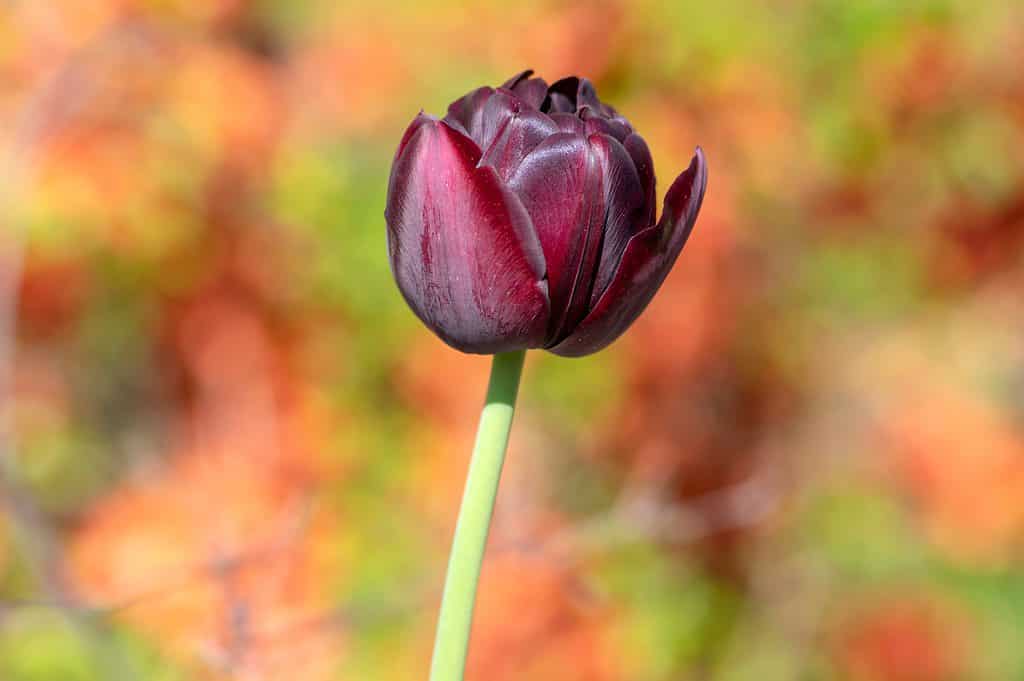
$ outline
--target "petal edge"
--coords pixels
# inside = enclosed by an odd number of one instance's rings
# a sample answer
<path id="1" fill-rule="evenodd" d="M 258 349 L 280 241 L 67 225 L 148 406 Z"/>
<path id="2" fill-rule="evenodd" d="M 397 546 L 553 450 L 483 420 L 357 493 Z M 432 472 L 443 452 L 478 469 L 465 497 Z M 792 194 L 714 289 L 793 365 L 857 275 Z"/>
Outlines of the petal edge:
<path id="1" fill-rule="evenodd" d="M 566 339 L 548 350 L 556 354 L 568 357 L 584 356 L 601 350 L 624 333 L 646 308 L 669 273 L 692 230 L 701 206 L 707 185 L 707 163 L 702 149 L 698 147 L 690 165 L 675 181 L 666 195 L 662 217 L 659 223 L 640 232 L 630 239 L 614 277 L 591 311 Z"/>
<path id="2" fill-rule="evenodd" d="M 391 267 L 400 290 L 415 314 L 446 343 L 465 352 L 485 354 L 540 346 L 544 340 L 549 313 L 543 253 L 527 212 L 518 198 L 507 189 L 490 166 L 476 167 L 481 154 L 473 141 L 446 123 L 434 119 L 416 128 L 392 169 L 385 214 Z"/>

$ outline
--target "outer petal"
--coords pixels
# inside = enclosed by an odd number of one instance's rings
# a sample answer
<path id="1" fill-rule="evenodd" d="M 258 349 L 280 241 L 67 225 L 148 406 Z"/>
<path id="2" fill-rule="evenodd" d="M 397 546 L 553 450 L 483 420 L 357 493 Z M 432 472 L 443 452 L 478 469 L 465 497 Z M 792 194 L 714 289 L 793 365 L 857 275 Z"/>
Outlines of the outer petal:
<path id="1" fill-rule="evenodd" d="M 543 254 L 525 209 L 517 197 L 505 188 L 491 167 L 476 167 L 481 154 L 473 141 L 443 122 L 432 119 L 414 122 L 416 128 L 392 168 L 385 214 L 391 265 L 400 290 L 417 316 L 449 345 L 466 352 L 489 353 L 542 346 L 549 317 Z"/>
<path id="2" fill-rule="evenodd" d="M 545 138 L 558 132 L 558 127 L 549 117 L 530 107 L 513 95 L 504 90 L 498 90 L 485 105 L 482 117 L 483 125 L 482 138 L 484 153 L 480 164 L 494 167 L 502 179 L 507 181 L 512 173 L 527 155 Z"/>
<path id="3" fill-rule="evenodd" d="M 423 126 L 432 122 L 434 118 L 427 115 L 421 110 L 420 112 L 406 130 L 400 142 L 393 159 L 393 165 L 400 158 L 409 142 L 419 130 Z"/>
<path id="4" fill-rule="evenodd" d="M 548 85 L 543 79 L 530 77 L 534 73 L 532 69 L 524 71 L 505 82 L 501 87 L 510 91 L 533 108 L 539 110 L 547 93 Z"/>
<path id="5" fill-rule="evenodd" d="M 664 211 L 660 223 L 639 233 L 630 240 L 617 271 L 609 286 L 590 313 L 566 339 L 550 350 L 564 356 L 583 356 L 604 348 L 624 332 L 644 310 L 666 277 L 691 232 L 704 196 L 707 180 L 707 169 L 703 152 L 698 148 L 695 156 L 687 170 L 676 179 L 666 196 Z"/>
<path id="6" fill-rule="evenodd" d="M 526 69 L 513 76 L 503 83 L 500 87 L 506 89 L 514 89 L 516 85 L 530 78 L 534 73 L 534 69 Z"/>
<path id="7" fill-rule="evenodd" d="M 449 105 L 448 113 L 444 120 L 451 127 L 467 135 L 476 142 L 478 147 L 487 148 L 481 140 L 483 125 L 483 117 L 485 105 L 495 93 L 495 89 L 488 87 L 481 87 L 471 92 Z"/>
<path id="8" fill-rule="evenodd" d="M 599 155 L 587 139 L 578 135 L 559 133 L 547 138 L 526 158 L 509 181 L 509 186 L 521 199 L 531 217 L 544 251 L 547 268 L 552 311 L 548 337 L 553 343 L 581 320 L 587 312 L 594 275 L 599 256 L 605 210 Z"/>
<path id="9" fill-rule="evenodd" d="M 628 243 L 636 233 L 651 226 L 644 188 L 634 163 L 626 149 L 614 137 L 600 134 L 590 136 L 589 140 L 597 153 L 602 172 L 602 187 L 605 205 L 604 234 L 600 260 L 588 306 L 592 307 L 603 293 L 616 271 Z"/>

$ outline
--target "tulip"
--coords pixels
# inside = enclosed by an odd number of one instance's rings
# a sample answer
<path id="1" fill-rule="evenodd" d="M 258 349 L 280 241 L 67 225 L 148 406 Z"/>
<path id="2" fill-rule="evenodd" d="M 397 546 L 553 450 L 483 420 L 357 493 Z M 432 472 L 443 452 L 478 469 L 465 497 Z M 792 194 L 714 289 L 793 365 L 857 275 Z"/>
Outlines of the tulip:
<path id="1" fill-rule="evenodd" d="M 526 350 L 540 347 L 562 356 L 583 356 L 600 350 L 620 336 L 644 310 L 673 266 L 693 227 L 706 189 L 706 163 L 699 146 L 688 168 L 674 181 L 666 195 L 660 220 L 656 220 L 655 176 L 649 148 L 625 118 L 599 100 L 591 83 L 573 76 L 549 85 L 526 70 L 496 89 L 482 86 L 452 104 L 443 120 L 420 113 L 407 130 L 396 151 L 389 182 L 385 214 L 391 267 L 400 290 L 415 314 L 446 343 L 465 352 L 495 355 L 454 535 L 437 628 L 429 681 L 463 681 L 476 593 Z"/>
<path id="2" fill-rule="evenodd" d="M 453 103 L 442 120 L 421 112 L 410 125 L 398 147 L 391 172 L 385 213 L 391 267 L 401 293 L 417 316 L 445 342 L 463 352 L 487 354 L 543 348 L 562 356 L 582 356 L 598 351 L 619 337 L 646 308 L 675 262 L 694 225 L 706 188 L 706 162 L 699 146 L 688 168 L 674 180 L 666 195 L 660 220 L 656 220 L 656 195 L 653 162 L 646 142 L 614 108 L 601 102 L 589 80 L 569 76 L 550 85 L 527 70 L 497 88 L 480 87 Z"/>

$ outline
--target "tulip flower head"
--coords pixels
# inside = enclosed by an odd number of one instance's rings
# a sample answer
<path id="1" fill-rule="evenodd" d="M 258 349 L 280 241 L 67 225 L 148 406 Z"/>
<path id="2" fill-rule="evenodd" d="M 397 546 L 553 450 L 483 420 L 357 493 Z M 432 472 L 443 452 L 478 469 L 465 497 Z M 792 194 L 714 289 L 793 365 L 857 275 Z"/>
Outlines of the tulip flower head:
<path id="1" fill-rule="evenodd" d="M 601 102 L 589 80 L 567 77 L 550 85 L 527 70 L 497 88 L 480 87 L 453 103 L 442 120 L 422 113 L 411 123 L 397 149 L 390 177 L 385 215 L 391 267 L 401 292 L 416 315 L 446 343 L 464 352 L 488 354 L 541 347 L 562 356 L 583 356 L 600 350 L 620 336 L 646 308 L 672 267 L 692 230 L 705 192 L 707 173 L 705 159 L 699 146 L 687 169 L 674 180 L 666 195 L 661 216 L 657 220 L 654 165 L 645 141 L 615 109 Z"/>

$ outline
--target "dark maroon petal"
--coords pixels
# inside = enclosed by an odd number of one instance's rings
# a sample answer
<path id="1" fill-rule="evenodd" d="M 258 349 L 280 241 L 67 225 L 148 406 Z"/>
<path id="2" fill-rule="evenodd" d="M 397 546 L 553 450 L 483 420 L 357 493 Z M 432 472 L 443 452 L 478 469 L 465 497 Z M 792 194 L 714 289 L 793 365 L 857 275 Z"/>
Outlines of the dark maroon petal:
<path id="1" fill-rule="evenodd" d="M 603 106 L 609 113 L 609 120 L 624 127 L 630 133 L 635 132 L 630 122 L 624 117 L 618 114 L 614 109 L 614 108 L 604 103 Z"/>
<path id="2" fill-rule="evenodd" d="M 602 117 L 600 113 L 590 106 L 585 106 L 580 110 L 579 117 L 584 121 L 586 134 L 605 134 L 613 137 L 621 143 L 632 132 L 629 128 L 614 120 Z"/>
<path id="3" fill-rule="evenodd" d="M 589 80 L 571 76 L 555 82 L 549 89 L 549 95 L 554 103 L 556 95 L 562 96 L 570 102 L 571 112 L 576 112 L 585 107 L 589 107 L 604 115 L 607 111 L 600 101 L 593 85 Z M 565 110 L 560 108 L 552 108 L 551 110 L 558 111 Z"/>
<path id="4" fill-rule="evenodd" d="M 533 108 L 539 110 L 546 96 L 548 85 L 542 78 L 531 78 L 534 72 L 531 68 L 522 72 L 502 84 L 501 88 L 511 91 L 518 97 L 529 104 Z"/>
<path id="5" fill-rule="evenodd" d="M 478 134 L 473 137 L 483 152 L 488 149 L 510 120 L 524 108 L 522 103 L 506 89 L 495 90 L 481 110 Z"/>
<path id="6" fill-rule="evenodd" d="M 546 115 L 526 105 L 519 100 L 500 90 L 488 103 L 488 109 L 493 104 L 497 107 L 503 99 L 507 98 L 511 104 L 499 114 L 492 116 L 487 112 L 483 115 L 486 122 L 484 134 L 485 140 L 491 140 L 479 164 L 493 166 L 503 181 L 507 181 L 526 156 L 547 137 L 559 132 L 557 125 Z"/>
<path id="7" fill-rule="evenodd" d="M 534 69 L 526 69 L 504 82 L 500 87 L 506 89 L 512 90 L 520 83 L 530 78 L 534 73 Z"/>
<path id="8" fill-rule="evenodd" d="M 547 115 L 555 122 L 561 132 L 575 134 L 583 136 L 585 132 L 585 126 L 582 120 L 573 113 L 552 113 Z"/>
<path id="9" fill-rule="evenodd" d="M 547 116 L 532 108 L 507 90 L 498 89 L 488 101 L 482 111 L 480 141 L 484 154 L 481 163 L 495 168 L 503 179 L 507 178 L 529 152 L 547 136 L 558 132 L 557 126 Z"/>
<path id="10" fill-rule="evenodd" d="M 548 87 L 547 83 L 543 79 L 537 78 L 532 78 L 521 82 L 512 90 L 519 98 L 530 105 L 533 109 L 540 110 L 546 96 Z"/>
<path id="11" fill-rule="evenodd" d="M 552 92 L 549 90 L 547 97 L 542 105 L 541 110 L 547 113 L 575 113 L 575 103 L 573 99 L 559 92 Z"/>
<path id="12" fill-rule="evenodd" d="M 465 352 L 492 353 L 541 346 L 545 340 L 549 314 L 543 253 L 527 212 L 517 197 L 504 187 L 491 166 L 476 167 L 481 153 L 473 141 L 443 122 L 433 119 L 419 124 L 392 168 L 385 213 L 391 266 L 403 296 L 420 319 L 450 345 Z"/>
<path id="13" fill-rule="evenodd" d="M 553 353 L 565 356 L 583 356 L 604 348 L 624 332 L 645 309 L 670 271 L 692 229 L 702 202 L 707 182 L 707 169 L 703 152 L 698 148 L 689 168 L 676 179 L 666 196 L 663 215 L 659 223 L 639 233 L 630 240 L 616 273 L 607 289 L 589 314 L 562 342 L 550 349 Z"/>
<path id="14" fill-rule="evenodd" d="M 635 235 L 652 224 L 647 215 L 648 210 L 643 186 L 634 163 L 627 151 L 614 137 L 600 134 L 590 136 L 589 140 L 594 148 L 601 167 L 602 187 L 606 210 L 604 222 L 604 236 L 599 264 L 588 307 L 596 303 L 614 275 L 628 242 Z"/>
<path id="15" fill-rule="evenodd" d="M 580 78 L 578 84 L 576 99 L 577 109 L 581 109 L 586 105 L 598 111 L 605 111 L 597 95 L 596 90 L 591 82 L 585 78 Z"/>
<path id="16" fill-rule="evenodd" d="M 645 200 L 647 207 L 645 221 L 647 225 L 654 224 L 656 205 L 656 180 L 652 156 L 644 139 L 636 133 L 632 133 L 625 140 L 623 145 L 633 161 L 645 193 Z"/>
<path id="17" fill-rule="evenodd" d="M 408 143 L 419 129 L 424 125 L 436 120 L 435 118 L 427 115 L 421 110 L 420 112 L 406 130 L 399 144 L 393 159 L 393 164 L 401 155 Z"/>
<path id="18" fill-rule="evenodd" d="M 605 211 L 601 181 L 601 170 L 599 156 L 585 137 L 559 132 L 547 138 L 525 159 L 509 181 L 509 187 L 519 196 L 531 217 L 543 250 L 547 267 L 552 312 L 549 328 L 549 340 L 553 342 L 567 329 L 572 328 L 586 313 L 601 241 L 601 230 Z"/>
<path id="19" fill-rule="evenodd" d="M 467 135 L 476 142 L 478 147 L 487 148 L 481 141 L 481 135 L 483 124 L 483 114 L 485 106 L 495 92 L 493 88 L 487 87 L 481 87 L 469 93 L 451 104 L 448 109 L 448 114 L 443 120 L 455 129 Z"/>
<path id="20" fill-rule="evenodd" d="M 552 84 L 549 88 L 549 94 L 553 102 L 556 95 L 569 102 L 570 109 L 568 111 L 575 113 L 577 106 L 577 99 L 580 83 L 580 79 L 574 76 L 570 76 L 559 80 Z M 552 109 L 558 111 L 562 111 L 566 109 Z"/>

